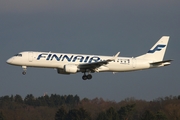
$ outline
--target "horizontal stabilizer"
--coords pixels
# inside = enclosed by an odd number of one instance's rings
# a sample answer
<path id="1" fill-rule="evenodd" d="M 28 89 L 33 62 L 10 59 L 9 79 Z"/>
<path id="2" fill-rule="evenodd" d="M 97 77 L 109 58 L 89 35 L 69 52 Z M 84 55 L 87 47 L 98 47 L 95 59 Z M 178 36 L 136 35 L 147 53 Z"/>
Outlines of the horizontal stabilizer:
<path id="1" fill-rule="evenodd" d="M 172 64 L 170 62 L 174 60 L 165 60 L 163 61 L 156 62 L 150 63 L 150 64 L 154 66 L 166 66 Z"/>

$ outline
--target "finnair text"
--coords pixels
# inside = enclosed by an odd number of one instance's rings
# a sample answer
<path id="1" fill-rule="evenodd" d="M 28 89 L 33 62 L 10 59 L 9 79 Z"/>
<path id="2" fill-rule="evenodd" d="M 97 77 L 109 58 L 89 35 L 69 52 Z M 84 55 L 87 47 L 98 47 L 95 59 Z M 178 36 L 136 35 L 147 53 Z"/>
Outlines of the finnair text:
<path id="1" fill-rule="evenodd" d="M 51 54 L 44 53 L 40 54 L 39 54 L 37 58 L 37 60 L 39 60 L 43 59 L 49 61 L 54 61 L 52 60 L 61 61 L 76 62 L 81 62 L 88 63 L 97 62 L 101 60 L 100 57 L 96 56 L 89 56 L 75 55 L 69 55 L 63 54 L 65 55 L 61 54 L 59 55 L 55 54 Z"/>

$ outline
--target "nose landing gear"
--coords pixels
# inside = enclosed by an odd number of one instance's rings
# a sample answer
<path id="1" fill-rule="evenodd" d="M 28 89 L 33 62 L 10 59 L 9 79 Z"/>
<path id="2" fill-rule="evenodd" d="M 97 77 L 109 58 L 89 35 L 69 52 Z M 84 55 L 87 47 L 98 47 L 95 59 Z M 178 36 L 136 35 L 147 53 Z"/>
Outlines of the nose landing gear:
<path id="1" fill-rule="evenodd" d="M 27 66 L 22 66 L 23 71 L 22 74 L 25 75 L 26 74 Z"/>

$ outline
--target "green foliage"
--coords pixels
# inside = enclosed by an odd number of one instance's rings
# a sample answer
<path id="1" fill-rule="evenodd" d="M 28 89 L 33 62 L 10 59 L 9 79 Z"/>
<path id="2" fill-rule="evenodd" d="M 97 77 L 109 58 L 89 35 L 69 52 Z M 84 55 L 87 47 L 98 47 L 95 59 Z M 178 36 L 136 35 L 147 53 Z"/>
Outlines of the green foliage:
<path id="1" fill-rule="evenodd" d="M 101 112 L 98 116 L 96 120 L 107 120 L 108 119 L 105 112 Z"/>
<path id="2" fill-rule="evenodd" d="M 75 109 L 69 110 L 68 114 L 65 109 L 63 108 L 65 107 L 61 107 L 57 112 L 55 116 L 55 120 L 91 120 L 90 116 L 88 112 L 82 108 L 78 109 Z"/>
<path id="3" fill-rule="evenodd" d="M 1 111 L 0 114 L 0 120 L 5 120 L 5 118 L 3 114 L 2 113 Z"/>
<path id="4" fill-rule="evenodd" d="M 125 106 L 120 108 L 119 112 L 118 110 L 119 118 L 122 120 L 126 120 L 130 118 L 132 118 L 132 114 L 134 110 L 135 106 L 135 104 L 129 105 L 129 104 Z"/>
<path id="5" fill-rule="evenodd" d="M 25 104 L 34 106 L 35 105 L 34 101 L 35 103 L 35 99 L 33 95 L 31 94 L 29 94 L 25 97 L 24 102 Z"/>
<path id="6" fill-rule="evenodd" d="M 112 107 L 110 107 L 106 112 L 107 119 L 110 120 L 119 120 L 118 114 L 116 110 Z"/>
<path id="7" fill-rule="evenodd" d="M 163 112 L 159 111 L 158 111 L 155 116 L 156 116 L 156 120 L 167 120 L 167 118 L 165 114 Z"/>
<path id="8" fill-rule="evenodd" d="M 55 116 L 55 120 L 66 120 L 67 114 L 67 112 L 64 107 L 61 107 L 57 112 Z"/>
<path id="9" fill-rule="evenodd" d="M 76 96 L 70 95 L 63 95 L 63 96 L 55 94 L 47 95 L 39 97 L 35 97 L 31 94 L 28 94 L 24 99 L 19 95 L 4 96 L 0 97 L 0 120 L 21 120 L 19 119 L 28 120 L 48 120 L 52 119 L 59 120 L 112 120 L 172 120 L 176 120 L 180 119 L 180 101 L 179 96 L 168 96 L 163 98 L 159 98 L 149 102 L 150 101 L 136 100 L 135 98 L 131 99 L 126 99 L 118 103 L 113 101 L 106 101 L 101 98 L 96 98 L 91 100 L 86 98 L 80 100 L 79 96 L 75 95 Z"/>
<path id="10" fill-rule="evenodd" d="M 16 95 L 14 98 L 14 102 L 22 104 L 23 102 L 23 100 L 21 96 L 20 95 Z"/>
<path id="11" fill-rule="evenodd" d="M 156 113 L 151 112 L 153 111 L 147 110 L 143 113 L 143 114 L 141 118 L 141 120 L 167 120 L 167 118 L 165 114 L 163 112 L 159 111 Z"/>
<path id="12" fill-rule="evenodd" d="M 142 116 L 141 120 L 155 120 L 155 116 L 154 115 L 151 111 L 147 110 L 146 110 Z"/>

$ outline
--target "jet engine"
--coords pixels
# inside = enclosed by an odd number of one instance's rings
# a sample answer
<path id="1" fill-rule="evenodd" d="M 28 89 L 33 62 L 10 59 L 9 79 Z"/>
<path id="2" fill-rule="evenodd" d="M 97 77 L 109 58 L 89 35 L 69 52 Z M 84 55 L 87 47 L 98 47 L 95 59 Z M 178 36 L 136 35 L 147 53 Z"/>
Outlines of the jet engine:
<path id="1" fill-rule="evenodd" d="M 68 74 L 66 75 L 70 74 L 73 74 L 78 72 L 78 69 L 76 65 L 71 65 L 67 64 L 69 65 L 64 65 L 64 69 L 58 68 L 57 71 L 59 74 Z"/>
<path id="2" fill-rule="evenodd" d="M 78 69 L 76 65 L 64 65 L 64 71 L 68 73 L 73 73 L 71 74 L 76 73 L 77 73 Z"/>

